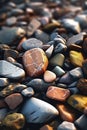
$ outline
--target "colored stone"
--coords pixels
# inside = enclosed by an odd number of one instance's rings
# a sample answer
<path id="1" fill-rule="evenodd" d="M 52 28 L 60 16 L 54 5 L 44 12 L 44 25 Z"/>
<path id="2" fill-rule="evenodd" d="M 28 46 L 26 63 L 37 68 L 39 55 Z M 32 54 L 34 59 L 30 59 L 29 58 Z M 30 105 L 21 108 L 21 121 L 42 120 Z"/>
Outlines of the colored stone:
<path id="1" fill-rule="evenodd" d="M 15 130 L 19 130 L 23 128 L 25 124 L 25 117 L 20 113 L 11 113 L 13 114 L 9 114 L 3 119 L 2 124 L 2 125 L 4 129 L 6 128 L 8 130 L 8 129 L 11 130 L 9 129 Z"/>
<path id="2" fill-rule="evenodd" d="M 67 101 L 71 106 L 79 111 L 83 112 L 84 110 L 87 106 L 87 96 L 82 95 L 78 94 L 73 94 L 75 95 L 70 96 Z"/>
<path id="3" fill-rule="evenodd" d="M 43 76 L 45 82 L 52 82 L 56 80 L 56 74 L 51 71 L 47 70 L 46 70 Z"/>
<path id="4" fill-rule="evenodd" d="M 28 51 L 25 52 L 23 56 L 23 62 L 28 75 L 32 77 L 36 77 L 39 76 L 44 73 L 47 68 L 48 64 L 48 60 L 43 50 L 39 48 L 36 48 L 32 49 Z"/>
<path id="5" fill-rule="evenodd" d="M 5 100 L 5 101 L 9 107 L 9 108 L 13 110 L 14 109 L 19 105 L 22 103 L 23 99 L 22 95 L 19 93 L 16 93 L 12 94 L 6 97 Z"/>
<path id="6" fill-rule="evenodd" d="M 0 64 L 1 68 L 0 71 L 0 75 L 4 77 L 14 79 L 15 80 L 16 79 L 17 80 L 21 78 L 25 77 L 25 71 L 22 69 L 12 64 L 11 63 L 4 60 L 0 60 Z"/>
<path id="7" fill-rule="evenodd" d="M 46 93 L 46 96 L 51 99 L 53 99 L 59 101 L 66 101 L 66 100 L 70 95 L 70 91 L 67 89 L 65 89 L 53 86 L 49 86 L 51 87 L 48 87 L 48 89 Z"/>
<path id="8" fill-rule="evenodd" d="M 45 123 L 52 119 L 54 117 L 58 116 L 58 112 L 59 113 L 55 107 L 48 103 L 39 99 L 35 98 L 31 97 L 33 98 L 31 98 L 27 100 L 22 108 L 21 112 L 25 117 L 27 122 L 30 123 Z"/>
<path id="9" fill-rule="evenodd" d="M 71 62 L 73 65 L 82 67 L 82 64 L 84 60 L 84 58 L 81 52 L 74 51 L 70 51 L 70 58 Z"/>

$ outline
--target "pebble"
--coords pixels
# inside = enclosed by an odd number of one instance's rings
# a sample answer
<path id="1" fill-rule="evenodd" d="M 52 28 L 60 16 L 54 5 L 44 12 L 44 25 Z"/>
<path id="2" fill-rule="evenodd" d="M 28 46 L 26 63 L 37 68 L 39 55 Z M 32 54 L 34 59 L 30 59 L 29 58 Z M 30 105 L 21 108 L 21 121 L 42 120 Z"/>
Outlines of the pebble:
<path id="1" fill-rule="evenodd" d="M 25 50 L 29 50 L 34 48 L 38 48 L 42 47 L 43 43 L 43 42 L 35 38 L 30 38 L 28 39 L 22 43 L 22 48 Z"/>
<path id="2" fill-rule="evenodd" d="M 87 96 L 82 95 L 78 94 L 74 94 L 69 97 L 67 102 L 74 108 L 78 110 L 79 111 L 83 112 L 84 110 L 87 106 Z"/>
<path id="3" fill-rule="evenodd" d="M 65 72 L 61 67 L 57 66 L 55 66 L 52 71 L 59 77 L 65 74 Z"/>
<path id="4" fill-rule="evenodd" d="M 7 27 L 8 26 L 12 26 L 16 24 L 17 20 L 17 18 L 15 17 L 11 17 L 7 19 L 6 22 Z"/>
<path id="5" fill-rule="evenodd" d="M 50 83 L 48 82 L 52 82 L 56 80 L 56 74 L 51 71 L 47 70 L 46 70 L 43 76 L 44 80 L 44 81 Z"/>
<path id="6" fill-rule="evenodd" d="M 52 45 L 45 51 L 47 58 L 48 56 L 48 59 L 51 57 L 54 49 L 54 46 Z"/>
<path id="7" fill-rule="evenodd" d="M 48 60 L 46 56 L 44 51 L 42 49 L 38 48 L 33 48 L 35 49 L 32 49 L 28 51 L 27 50 L 23 56 L 23 62 L 28 75 L 32 77 L 36 77 L 39 76 L 44 73 L 47 68 L 48 64 Z"/>
<path id="8" fill-rule="evenodd" d="M 8 129 L 11 130 L 9 129 L 17 130 L 22 129 L 24 127 L 25 121 L 25 117 L 20 113 L 11 113 L 13 114 L 9 114 L 3 119 L 2 123 L 2 127 L 4 127 L 4 129 Z"/>
<path id="9" fill-rule="evenodd" d="M 8 109 L 7 108 L 3 108 L 1 109 L 0 107 L 0 122 L 5 118 L 8 112 Z"/>
<path id="10" fill-rule="evenodd" d="M 66 121 L 62 122 L 57 128 L 57 130 L 77 130 L 74 124 L 70 122 Z"/>
<path id="11" fill-rule="evenodd" d="M 64 62 L 65 57 L 64 56 L 62 53 L 59 53 L 55 55 L 50 59 L 49 63 L 53 66 L 58 66 L 62 67 Z"/>
<path id="12" fill-rule="evenodd" d="M 46 96 L 51 99 L 52 99 L 63 102 L 67 100 L 66 99 L 70 96 L 70 91 L 67 89 L 57 87 L 53 86 L 49 86 L 51 87 L 48 87 L 48 89 L 46 93 Z"/>
<path id="13" fill-rule="evenodd" d="M 8 85 L 9 83 L 8 78 L 0 78 L 0 87 L 2 88 Z"/>
<path id="14" fill-rule="evenodd" d="M 81 52 L 74 51 L 70 51 L 70 58 L 71 62 L 73 65 L 82 67 L 82 64 L 84 60 L 84 58 Z"/>
<path id="15" fill-rule="evenodd" d="M 23 102 L 23 98 L 21 94 L 19 93 L 15 93 L 10 95 L 6 97 L 5 96 L 5 101 L 9 107 L 9 108 L 13 110 L 14 109 L 18 106 L 21 105 L 19 104 Z"/>
<path id="16" fill-rule="evenodd" d="M 28 99 L 22 108 L 21 112 L 25 117 L 26 118 L 28 123 L 46 123 L 47 122 L 54 117 L 58 115 L 58 113 L 57 109 L 50 104 L 46 102 L 36 98 L 32 97 L 33 98 Z"/>
<path id="17" fill-rule="evenodd" d="M 4 44 L 11 45 L 14 43 L 15 45 L 15 42 L 13 42 L 17 40 L 18 39 L 22 39 L 20 38 L 24 37 L 25 33 L 25 31 L 21 28 L 14 27 L 12 28 L 5 29 L 0 31 L 0 43 Z M 3 36 L 4 36 L 4 37 L 3 38 Z"/>
<path id="18" fill-rule="evenodd" d="M 0 60 L 0 64 L 1 68 L 0 71 L 0 75 L 6 77 L 6 78 L 10 78 L 16 80 L 20 79 L 24 77 L 25 77 L 25 71 L 22 69 L 12 64 L 11 63 L 4 60 Z M 3 70 L 3 71 L 2 72 L 2 70 Z"/>
<path id="19" fill-rule="evenodd" d="M 29 87 L 27 88 L 23 90 L 22 90 L 21 94 L 26 97 L 30 97 L 34 95 L 34 92 L 33 88 Z"/>

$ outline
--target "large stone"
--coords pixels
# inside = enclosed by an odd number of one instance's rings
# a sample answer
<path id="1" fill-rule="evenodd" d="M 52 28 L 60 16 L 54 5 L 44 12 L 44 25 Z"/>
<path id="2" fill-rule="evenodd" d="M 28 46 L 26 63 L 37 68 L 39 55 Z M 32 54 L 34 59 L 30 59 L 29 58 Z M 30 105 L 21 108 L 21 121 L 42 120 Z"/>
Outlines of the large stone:
<path id="1" fill-rule="evenodd" d="M 0 71 L 0 75 L 4 77 L 13 79 L 16 80 L 14 79 L 19 79 L 25 77 L 25 71 L 22 69 L 12 64 L 11 63 L 4 60 L 0 60 L 0 67 L 1 67 Z"/>
<path id="2" fill-rule="evenodd" d="M 11 113 L 13 114 L 9 114 L 3 119 L 2 124 L 2 125 L 4 129 L 11 130 L 11 129 L 14 130 L 19 130 L 23 128 L 25 124 L 25 117 L 20 113 Z"/>
<path id="3" fill-rule="evenodd" d="M 71 96 L 70 96 L 67 101 L 71 106 L 79 111 L 83 112 L 84 110 L 87 106 L 87 96 L 79 95 L 80 94 L 75 94 Z"/>
<path id="4" fill-rule="evenodd" d="M 23 61 L 27 74 L 32 77 L 36 77 L 39 76 L 44 73 L 47 68 L 48 64 L 48 60 L 43 50 L 39 48 L 36 48 L 32 49 L 28 51 L 27 50 L 23 56 Z"/>
<path id="5" fill-rule="evenodd" d="M 58 112 L 56 108 L 50 104 L 46 102 L 36 98 L 31 97 L 33 98 L 27 100 L 22 108 L 21 112 L 25 117 L 27 122 L 30 123 L 45 123 L 49 121 L 51 119 L 58 115 Z"/>

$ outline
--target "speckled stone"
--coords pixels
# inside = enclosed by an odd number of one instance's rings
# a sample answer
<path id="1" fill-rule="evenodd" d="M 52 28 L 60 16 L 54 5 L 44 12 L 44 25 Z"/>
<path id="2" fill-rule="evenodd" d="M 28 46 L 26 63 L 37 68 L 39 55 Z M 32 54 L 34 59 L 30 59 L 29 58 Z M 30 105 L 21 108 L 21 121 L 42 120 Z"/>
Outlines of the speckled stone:
<path id="1" fill-rule="evenodd" d="M 36 77 L 39 76 L 44 73 L 47 68 L 48 64 L 48 60 L 43 50 L 39 48 L 36 48 L 32 49 L 28 51 L 25 52 L 23 56 L 23 62 L 28 75 L 32 77 Z"/>
<path id="2" fill-rule="evenodd" d="M 73 94 L 75 95 L 70 96 L 67 101 L 71 106 L 79 111 L 84 112 L 84 110 L 87 106 L 87 96 L 77 94 Z"/>
<path id="3" fill-rule="evenodd" d="M 77 87 L 80 91 L 82 94 L 87 95 L 87 79 L 82 78 L 78 80 L 80 81 L 77 82 Z"/>
<path id="4" fill-rule="evenodd" d="M 27 88 L 23 90 L 22 90 L 21 94 L 26 97 L 30 97 L 34 95 L 34 92 L 33 88 L 29 87 Z"/>
<path id="5" fill-rule="evenodd" d="M 8 104 L 9 108 L 13 110 L 14 109 L 19 105 L 22 103 L 23 99 L 22 95 L 19 93 L 16 93 L 12 94 L 8 96 L 5 98 L 5 102 Z"/>
<path id="6" fill-rule="evenodd" d="M 57 130 L 77 130 L 77 129 L 74 124 L 70 122 L 65 121 L 61 123 L 57 128 Z"/>
<path id="7" fill-rule="evenodd" d="M 15 130 L 19 130 L 23 128 L 25 123 L 25 117 L 20 113 L 11 113 L 13 114 L 9 114 L 3 119 L 2 124 L 3 128 L 9 130 L 7 129 L 11 130 L 9 129 Z"/>
<path id="8" fill-rule="evenodd" d="M 27 122 L 30 123 L 45 123 L 49 121 L 51 119 L 56 116 L 58 116 L 58 112 L 59 113 L 55 107 L 48 103 L 39 99 L 35 98 L 31 97 L 33 98 L 31 98 L 27 100 L 22 108 L 21 112 L 25 117 Z"/>
<path id="9" fill-rule="evenodd" d="M 59 101 L 66 101 L 66 100 L 70 95 L 70 91 L 67 89 L 57 87 L 53 86 L 49 86 L 51 87 L 48 87 L 48 89 L 46 93 L 46 95 L 48 98 L 53 99 Z"/>
<path id="10" fill-rule="evenodd" d="M 11 63 L 4 60 L 0 60 L 0 64 L 1 68 L 0 71 L 0 75 L 4 77 L 14 79 L 15 80 L 16 79 L 17 80 L 21 78 L 25 77 L 25 71 L 22 69 L 12 64 Z"/>
<path id="11" fill-rule="evenodd" d="M 47 70 L 46 70 L 43 76 L 45 82 L 52 82 L 56 80 L 56 74 L 54 72 Z"/>
<path id="12" fill-rule="evenodd" d="M 84 60 L 84 58 L 81 52 L 74 51 L 70 51 L 70 58 L 71 62 L 73 65 L 82 67 L 82 64 Z"/>
<path id="13" fill-rule="evenodd" d="M 35 38 L 30 38 L 28 39 L 22 43 L 22 48 L 25 50 L 30 50 L 30 49 L 42 47 L 43 43 L 42 41 Z"/>
<path id="14" fill-rule="evenodd" d="M 55 55 L 50 59 L 50 62 L 49 60 L 50 65 L 54 66 L 58 66 L 62 67 L 64 62 L 65 57 L 64 56 L 63 54 L 59 53 Z"/>

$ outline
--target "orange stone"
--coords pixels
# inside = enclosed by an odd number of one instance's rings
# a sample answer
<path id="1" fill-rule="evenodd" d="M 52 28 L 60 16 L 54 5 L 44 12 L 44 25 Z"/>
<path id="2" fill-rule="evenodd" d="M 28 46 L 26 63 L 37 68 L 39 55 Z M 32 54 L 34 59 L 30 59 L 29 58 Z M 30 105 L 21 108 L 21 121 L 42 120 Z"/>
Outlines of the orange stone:
<path id="1" fill-rule="evenodd" d="M 76 112 L 72 107 L 67 104 L 68 105 L 62 104 L 57 104 L 57 106 L 56 106 L 59 111 L 60 117 L 61 115 L 62 120 L 70 122 L 74 122 L 76 118 Z"/>
<path id="2" fill-rule="evenodd" d="M 47 91 L 46 94 L 47 97 L 51 99 L 53 99 L 59 101 L 66 101 L 66 100 L 70 95 L 70 91 L 67 89 L 60 88 L 55 86 L 50 86 Z"/>
<path id="3" fill-rule="evenodd" d="M 48 61 L 47 57 L 45 53 L 42 49 L 38 48 L 34 48 L 34 49 L 29 50 L 25 52 L 23 56 L 23 60 L 24 66 L 28 75 L 28 76 L 33 77 L 37 77 L 44 73 L 46 70 L 48 65 Z"/>

